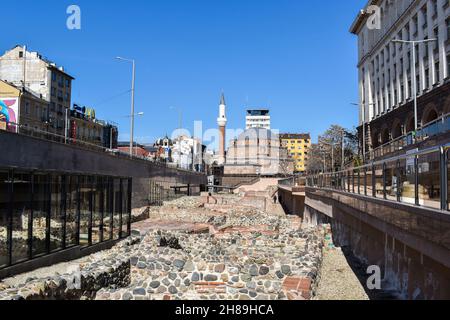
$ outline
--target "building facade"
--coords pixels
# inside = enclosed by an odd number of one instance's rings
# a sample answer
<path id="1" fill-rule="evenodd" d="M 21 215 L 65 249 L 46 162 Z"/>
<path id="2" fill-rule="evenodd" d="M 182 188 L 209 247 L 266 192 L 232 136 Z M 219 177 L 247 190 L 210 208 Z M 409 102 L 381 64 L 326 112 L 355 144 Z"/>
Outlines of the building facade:
<path id="1" fill-rule="evenodd" d="M 191 170 L 201 172 L 204 170 L 205 164 L 205 159 L 206 147 L 201 143 L 199 139 L 188 137 L 183 135 L 173 140 L 172 155 L 172 161 L 180 168 L 187 170 Z"/>
<path id="2" fill-rule="evenodd" d="M 288 158 L 287 150 L 281 146 L 279 135 L 269 130 L 262 128 L 252 128 L 244 132 L 231 142 L 228 150 L 226 163 L 224 170 L 224 175 L 259 176 L 270 176 L 291 175 L 294 171 L 292 159 Z"/>
<path id="3" fill-rule="evenodd" d="M 262 128 L 268 130 L 272 129 L 271 128 L 271 122 L 270 111 L 266 109 L 254 109 L 250 110 L 247 110 L 246 123 L 246 130 L 248 130 L 252 128 Z"/>
<path id="4" fill-rule="evenodd" d="M 65 132 L 65 120 L 71 106 L 71 94 L 73 77 L 64 71 L 64 67 L 59 67 L 54 63 L 44 58 L 37 52 L 30 52 L 26 50 L 26 47 L 16 46 L 0 57 L 0 80 L 4 80 L 9 82 L 19 88 L 23 88 L 27 91 L 49 103 L 48 116 L 47 115 L 48 132 L 64 136 Z"/>
<path id="5" fill-rule="evenodd" d="M 306 165 L 308 158 L 308 153 L 311 148 L 311 138 L 310 134 L 291 134 L 280 134 L 281 146 L 287 149 L 288 154 L 294 161 L 294 173 L 304 173 L 308 170 Z"/>
<path id="6" fill-rule="evenodd" d="M 97 119 L 94 108 L 80 107 L 78 105 L 74 105 L 72 110 L 70 110 L 68 137 L 72 139 L 75 142 L 81 142 L 109 149 L 116 149 L 118 146 L 118 128 L 116 124 Z"/>
<path id="7" fill-rule="evenodd" d="M 415 130 L 414 101 L 414 91 L 413 84 L 415 79 L 418 102 L 418 128 L 424 128 L 439 120 L 448 121 L 446 116 L 450 111 L 449 81 L 450 51 L 450 28 L 449 21 L 450 9 L 448 0 L 371 0 L 357 17 L 351 28 L 351 32 L 358 36 L 360 112 L 360 133 L 365 124 L 365 134 L 364 141 L 367 150 L 373 151 L 383 145 L 418 134 Z M 435 39 L 436 41 L 416 43 L 414 51 L 411 43 L 398 43 L 391 40 L 421 41 Z M 380 18 L 379 27 L 371 24 L 378 13 Z M 412 74 L 414 59 L 416 74 Z"/>
<path id="8" fill-rule="evenodd" d="M 19 131 L 16 125 L 20 122 L 23 130 L 31 129 L 37 135 L 46 131 L 48 124 L 48 117 L 49 103 L 38 96 L 21 88 L 17 87 L 10 83 L 0 80 L 0 130 L 6 130 L 15 132 Z"/>

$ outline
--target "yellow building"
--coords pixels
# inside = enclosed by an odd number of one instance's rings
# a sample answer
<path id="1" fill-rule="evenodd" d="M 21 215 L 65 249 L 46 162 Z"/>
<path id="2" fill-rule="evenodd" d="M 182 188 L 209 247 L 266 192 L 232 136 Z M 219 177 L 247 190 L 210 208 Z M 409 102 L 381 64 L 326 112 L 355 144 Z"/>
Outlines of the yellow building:
<path id="1" fill-rule="evenodd" d="M 309 151 L 311 147 L 311 138 L 310 134 L 280 134 L 281 145 L 288 150 L 288 153 L 291 158 L 294 159 L 294 171 L 297 173 L 303 173 L 307 171 L 306 164 L 307 160 Z"/>

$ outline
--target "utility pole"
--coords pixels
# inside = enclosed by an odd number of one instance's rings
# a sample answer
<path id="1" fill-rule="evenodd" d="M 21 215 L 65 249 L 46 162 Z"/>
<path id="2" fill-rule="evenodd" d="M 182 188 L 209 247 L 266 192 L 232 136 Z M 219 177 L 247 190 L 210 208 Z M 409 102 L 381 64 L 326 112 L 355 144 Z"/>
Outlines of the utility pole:
<path id="1" fill-rule="evenodd" d="M 135 101 L 135 69 L 136 63 L 135 65 L 135 60 L 131 59 L 121 58 L 123 57 L 117 57 L 118 60 L 122 60 L 124 61 L 131 62 L 132 64 L 132 78 L 131 99 L 131 117 L 130 148 L 130 156 L 132 159 L 134 152 L 134 129 L 135 105 L 134 107 Z"/>

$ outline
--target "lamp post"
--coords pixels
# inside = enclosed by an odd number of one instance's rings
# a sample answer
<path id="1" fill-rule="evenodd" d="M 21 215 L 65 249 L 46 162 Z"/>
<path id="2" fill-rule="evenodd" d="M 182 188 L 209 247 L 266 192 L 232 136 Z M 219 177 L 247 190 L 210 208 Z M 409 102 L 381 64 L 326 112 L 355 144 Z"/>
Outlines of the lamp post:
<path id="1" fill-rule="evenodd" d="M 393 39 L 395 40 L 390 40 L 394 43 L 398 43 L 411 44 L 412 46 L 412 76 L 411 74 L 413 90 L 414 106 L 414 113 L 415 125 L 414 140 L 418 130 L 418 117 L 417 94 L 416 71 L 416 44 L 432 42 L 433 41 L 437 41 L 437 39 L 415 40 L 405 40 Z"/>
<path id="2" fill-rule="evenodd" d="M 125 117 L 133 119 L 133 124 L 134 122 L 134 118 L 138 116 L 144 116 L 144 112 L 140 112 L 126 116 Z M 135 156 L 134 155 L 134 136 L 133 138 L 130 153 L 131 157 Z"/>
<path id="3" fill-rule="evenodd" d="M 134 118 L 135 114 L 134 109 L 135 87 L 135 60 L 123 58 L 121 57 L 116 57 L 116 59 L 132 63 L 132 79 L 131 100 L 131 114 L 130 112 L 131 117 L 130 142 L 130 157 L 133 157 L 134 135 Z"/>

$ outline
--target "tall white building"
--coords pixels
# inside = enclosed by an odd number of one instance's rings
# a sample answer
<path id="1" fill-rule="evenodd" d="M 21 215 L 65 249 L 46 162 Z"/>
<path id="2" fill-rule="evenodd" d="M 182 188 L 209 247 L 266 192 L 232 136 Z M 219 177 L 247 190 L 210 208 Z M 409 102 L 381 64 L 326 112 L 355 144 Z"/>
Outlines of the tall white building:
<path id="1" fill-rule="evenodd" d="M 370 0 L 366 6 L 358 15 L 351 28 L 351 32 L 358 36 L 360 112 L 360 126 L 366 123 L 366 145 L 372 149 L 411 133 L 415 128 L 413 101 L 413 76 L 417 81 L 417 93 L 419 105 L 419 128 L 450 112 L 449 90 L 450 38 L 449 16 L 450 12 L 449 0 Z M 416 74 L 412 76 L 412 45 L 408 43 L 394 43 L 394 39 L 411 41 L 416 40 L 438 39 L 434 42 L 416 44 Z"/>
<path id="2" fill-rule="evenodd" d="M 269 130 L 271 129 L 271 122 L 270 111 L 266 109 L 250 109 L 252 110 L 247 110 L 246 123 L 246 130 L 253 128 L 261 128 Z"/>

